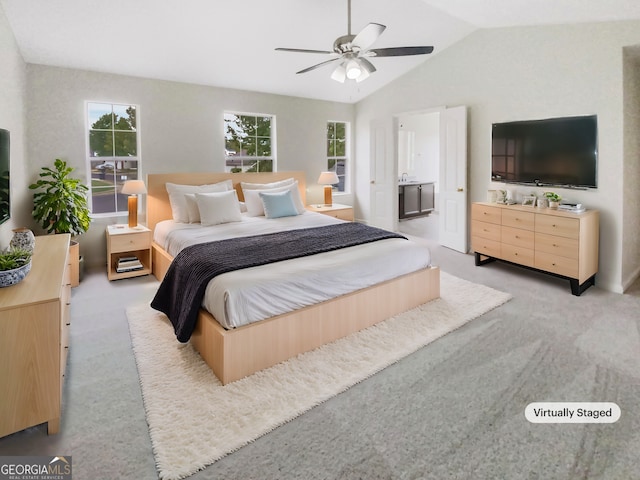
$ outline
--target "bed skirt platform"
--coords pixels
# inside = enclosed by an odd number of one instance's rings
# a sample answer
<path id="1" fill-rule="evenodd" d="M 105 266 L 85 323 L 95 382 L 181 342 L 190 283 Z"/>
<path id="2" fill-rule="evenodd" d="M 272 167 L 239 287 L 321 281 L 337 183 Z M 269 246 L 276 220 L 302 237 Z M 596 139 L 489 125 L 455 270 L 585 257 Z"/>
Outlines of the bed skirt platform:
<path id="1" fill-rule="evenodd" d="M 232 330 L 226 330 L 207 312 L 201 309 L 196 327 L 190 341 L 219 379 L 224 385 L 308 351 L 368 327 L 441 296 L 439 268 L 429 267 L 377 285 L 289 313 Z"/>

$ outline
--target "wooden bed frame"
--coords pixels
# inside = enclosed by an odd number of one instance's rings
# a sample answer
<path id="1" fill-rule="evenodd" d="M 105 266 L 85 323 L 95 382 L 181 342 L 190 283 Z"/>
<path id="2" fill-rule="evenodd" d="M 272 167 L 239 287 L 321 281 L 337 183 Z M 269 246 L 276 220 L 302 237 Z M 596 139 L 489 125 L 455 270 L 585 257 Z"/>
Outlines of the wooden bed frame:
<path id="1" fill-rule="evenodd" d="M 438 267 L 430 267 L 330 300 L 229 331 L 221 326 L 210 313 L 201 308 L 196 327 L 190 341 L 219 379 L 224 385 L 340 338 L 363 329 L 436 298 L 440 297 L 440 276 Z M 148 174 L 147 179 L 147 225 L 152 231 L 158 222 L 172 218 L 171 208 L 165 186 L 166 182 L 188 185 L 212 184 L 231 178 L 240 200 L 244 200 L 239 182 L 268 183 L 293 177 L 297 179 L 302 200 L 306 203 L 306 184 L 304 172 L 274 172 L 270 173 L 192 173 Z M 153 242 L 152 247 L 152 266 L 155 277 L 162 280 L 172 260 L 171 256 L 160 246 Z"/>

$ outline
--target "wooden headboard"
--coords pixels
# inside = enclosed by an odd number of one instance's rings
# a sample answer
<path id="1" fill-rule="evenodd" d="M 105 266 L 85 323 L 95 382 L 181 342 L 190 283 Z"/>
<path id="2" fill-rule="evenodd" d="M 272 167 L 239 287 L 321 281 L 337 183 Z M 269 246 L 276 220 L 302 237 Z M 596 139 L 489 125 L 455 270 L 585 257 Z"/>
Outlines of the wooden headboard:
<path id="1" fill-rule="evenodd" d="M 302 201 L 306 206 L 306 180 L 305 173 L 300 171 L 285 171 L 283 172 L 248 173 L 215 173 L 211 172 L 201 173 L 174 173 L 148 174 L 146 182 L 147 192 L 146 202 L 147 216 L 147 227 L 153 230 L 158 222 L 173 218 L 168 194 L 165 186 L 166 182 L 186 185 L 200 185 L 217 183 L 225 180 L 231 179 L 241 201 L 244 201 L 240 182 L 259 183 L 269 183 L 294 177 L 297 181 Z"/>

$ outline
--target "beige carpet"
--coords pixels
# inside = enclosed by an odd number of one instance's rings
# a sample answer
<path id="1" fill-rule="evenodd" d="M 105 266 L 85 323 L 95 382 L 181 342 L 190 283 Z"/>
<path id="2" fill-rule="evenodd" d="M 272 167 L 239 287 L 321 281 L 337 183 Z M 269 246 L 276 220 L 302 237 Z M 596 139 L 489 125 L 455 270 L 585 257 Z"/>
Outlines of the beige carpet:
<path id="1" fill-rule="evenodd" d="M 159 475 L 163 479 L 178 479 L 187 477 L 330 398 L 451 331 L 507 301 L 510 295 L 441 272 L 441 298 L 433 301 L 360 332 L 223 387 L 190 345 L 178 343 L 165 316 L 145 305 L 127 309 L 133 348 L 138 368 L 150 434 Z"/>

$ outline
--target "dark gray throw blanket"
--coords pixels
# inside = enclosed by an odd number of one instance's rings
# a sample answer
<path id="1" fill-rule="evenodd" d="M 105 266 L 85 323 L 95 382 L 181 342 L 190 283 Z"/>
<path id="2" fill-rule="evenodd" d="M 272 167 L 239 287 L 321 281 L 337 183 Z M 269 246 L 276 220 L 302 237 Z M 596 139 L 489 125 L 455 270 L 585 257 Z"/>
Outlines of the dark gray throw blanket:
<path id="1" fill-rule="evenodd" d="M 245 237 L 241 237 L 193 245 L 182 250 L 173 260 L 150 306 L 166 314 L 172 323 L 178 340 L 183 343 L 188 341 L 195 327 L 197 316 L 208 282 L 216 276 L 227 272 L 330 251 L 390 238 L 405 238 L 399 234 L 357 223 L 350 222 L 333 225 L 309 228 Z"/>

